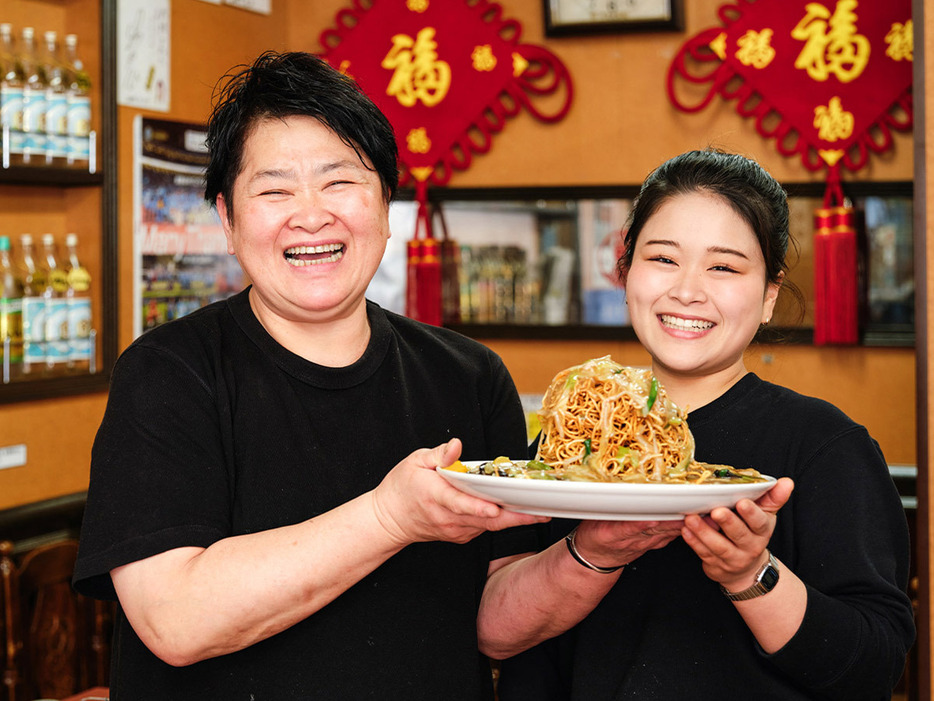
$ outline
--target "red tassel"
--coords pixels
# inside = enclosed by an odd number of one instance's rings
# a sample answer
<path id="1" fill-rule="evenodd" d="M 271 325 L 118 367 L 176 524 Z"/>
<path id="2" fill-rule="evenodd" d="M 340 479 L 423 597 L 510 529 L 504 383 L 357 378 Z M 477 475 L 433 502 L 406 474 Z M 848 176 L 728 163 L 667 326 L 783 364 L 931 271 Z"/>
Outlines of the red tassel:
<path id="1" fill-rule="evenodd" d="M 442 311 L 441 260 L 439 242 L 432 238 L 422 239 L 421 257 L 417 267 L 418 271 L 418 297 L 417 301 L 419 320 L 439 327 L 442 322 Z"/>
<path id="2" fill-rule="evenodd" d="M 815 316 L 814 341 L 816 345 L 839 344 L 854 344 L 858 343 L 859 321 L 859 296 L 858 273 L 857 236 L 853 223 L 853 211 L 851 207 L 819 208 L 815 213 L 816 232 L 814 246 L 815 280 Z"/>
<path id="3" fill-rule="evenodd" d="M 416 184 L 416 198 L 418 205 L 415 236 L 407 243 L 407 270 L 406 315 L 419 321 L 438 326 L 442 323 L 441 280 L 441 259 L 438 241 L 433 238 L 427 202 L 427 185 L 422 180 Z M 425 238 L 419 238 L 419 232 L 423 226 L 426 234 Z"/>

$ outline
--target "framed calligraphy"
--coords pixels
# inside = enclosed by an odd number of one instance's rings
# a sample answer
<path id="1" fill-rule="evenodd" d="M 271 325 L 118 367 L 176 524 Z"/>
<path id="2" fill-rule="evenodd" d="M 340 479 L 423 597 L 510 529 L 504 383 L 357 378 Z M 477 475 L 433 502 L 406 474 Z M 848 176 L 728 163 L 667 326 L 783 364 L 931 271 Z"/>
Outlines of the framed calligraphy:
<path id="1" fill-rule="evenodd" d="M 683 29 L 683 0 L 544 0 L 545 36 L 554 37 L 588 34 L 636 31 L 679 31 Z"/>

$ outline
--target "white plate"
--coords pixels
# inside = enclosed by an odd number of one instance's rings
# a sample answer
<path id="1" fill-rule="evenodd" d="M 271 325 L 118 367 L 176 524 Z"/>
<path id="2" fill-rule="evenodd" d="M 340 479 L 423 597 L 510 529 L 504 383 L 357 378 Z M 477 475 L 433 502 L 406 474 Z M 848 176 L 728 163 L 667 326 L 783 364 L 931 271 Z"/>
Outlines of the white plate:
<path id="1" fill-rule="evenodd" d="M 511 511 L 537 515 L 588 520 L 679 520 L 687 513 L 706 513 L 718 506 L 732 507 L 742 498 L 756 499 L 772 487 L 776 480 L 768 476 L 766 482 L 731 484 L 674 484 L 602 483 L 578 481 L 557 481 L 514 478 L 456 472 L 438 467 L 437 471 L 449 482 L 462 491 L 501 505 Z M 467 467 L 489 461 L 463 461 Z"/>

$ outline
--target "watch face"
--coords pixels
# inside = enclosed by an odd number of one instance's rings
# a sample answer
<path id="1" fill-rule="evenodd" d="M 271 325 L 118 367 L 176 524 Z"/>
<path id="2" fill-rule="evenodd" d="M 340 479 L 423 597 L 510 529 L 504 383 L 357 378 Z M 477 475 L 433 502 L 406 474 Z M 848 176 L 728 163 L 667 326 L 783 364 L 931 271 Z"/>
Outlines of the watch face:
<path id="1" fill-rule="evenodd" d="M 777 583 L 779 578 L 779 574 L 777 569 L 770 564 L 764 571 L 759 581 L 767 591 L 771 591 Z"/>

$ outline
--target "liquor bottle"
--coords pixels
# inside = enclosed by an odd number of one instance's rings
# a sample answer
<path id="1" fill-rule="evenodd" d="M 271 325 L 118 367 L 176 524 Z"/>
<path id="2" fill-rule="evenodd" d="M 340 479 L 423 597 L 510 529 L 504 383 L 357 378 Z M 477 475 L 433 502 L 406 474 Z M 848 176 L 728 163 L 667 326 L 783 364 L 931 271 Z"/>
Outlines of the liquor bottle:
<path id="1" fill-rule="evenodd" d="M 68 290 L 66 295 L 68 302 L 68 335 L 70 348 L 68 364 L 69 372 L 89 372 L 93 349 L 90 336 L 92 328 L 92 309 L 90 293 L 91 278 L 87 270 L 80 262 L 78 254 L 78 238 L 76 233 L 67 233 L 65 240 L 68 261 L 66 268 Z"/>
<path id="2" fill-rule="evenodd" d="M 3 165 L 6 167 L 21 160 L 24 135 L 22 131 L 23 81 L 22 67 L 14 45 L 12 25 L 3 22 L 0 26 L 0 55 L 2 55 L 0 74 L 0 129 L 3 135 Z"/>
<path id="3" fill-rule="evenodd" d="M 22 374 L 23 337 L 22 332 L 22 286 L 15 273 L 11 259 L 11 245 L 9 237 L 0 235 L 0 351 L 2 379 L 4 383 L 17 378 Z"/>
<path id="4" fill-rule="evenodd" d="M 68 84 L 66 92 L 67 106 L 67 164 L 74 167 L 87 168 L 90 156 L 91 106 L 90 95 L 91 81 L 77 53 L 77 35 L 68 33 L 65 37 L 65 64 L 67 68 Z"/>
<path id="5" fill-rule="evenodd" d="M 21 278 L 23 290 L 22 307 L 23 351 L 22 374 L 28 377 L 36 376 L 44 369 L 45 357 L 45 300 L 42 295 L 46 285 L 46 277 L 38 263 L 31 234 L 23 233 L 21 239 L 22 274 Z"/>
<path id="6" fill-rule="evenodd" d="M 24 27 L 21 34 L 22 44 L 20 53 L 24 79 L 23 89 L 22 128 L 24 135 L 22 151 L 22 163 L 26 165 L 37 165 L 44 162 L 45 152 L 46 80 L 45 74 L 37 52 L 33 27 Z"/>
<path id="7" fill-rule="evenodd" d="M 42 265 L 46 274 L 46 284 L 42 294 L 45 301 L 45 374 L 50 375 L 63 373 L 70 357 L 70 347 L 68 339 L 68 302 L 67 295 L 68 287 L 66 271 L 58 259 L 54 237 L 50 232 L 42 235 Z"/>
<path id="8" fill-rule="evenodd" d="M 56 31 L 46 31 L 44 35 L 45 47 L 42 59 L 43 70 L 46 78 L 45 150 L 45 160 L 47 165 L 62 166 L 66 164 L 67 158 L 67 93 L 68 83 L 67 72 L 60 55 L 58 38 Z"/>

